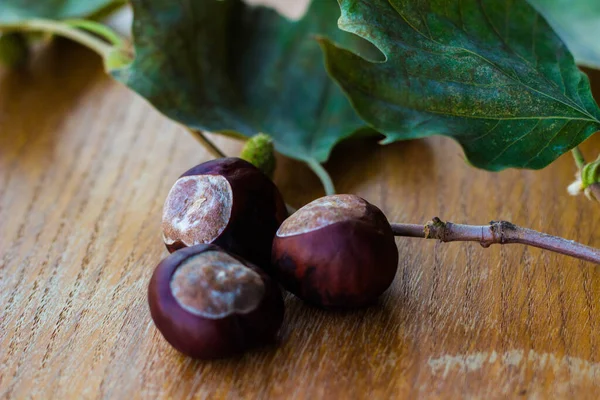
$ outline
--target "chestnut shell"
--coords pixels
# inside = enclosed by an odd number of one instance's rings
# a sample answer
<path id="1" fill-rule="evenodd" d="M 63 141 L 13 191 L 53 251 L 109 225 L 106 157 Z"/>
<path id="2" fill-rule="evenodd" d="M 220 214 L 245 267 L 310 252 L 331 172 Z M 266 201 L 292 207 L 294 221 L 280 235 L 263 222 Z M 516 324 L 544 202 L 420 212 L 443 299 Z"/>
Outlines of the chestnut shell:
<path id="1" fill-rule="evenodd" d="M 286 205 L 277 187 L 268 177 L 252 164 L 244 160 L 232 157 L 216 159 L 197 165 L 184 173 L 180 177 L 199 175 L 219 175 L 225 178 L 231 186 L 232 192 L 232 206 L 230 219 L 224 229 L 211 243 L 237 255 L 267 270 L 271 269 L 270 264 L 272 241 L 278 228 L 288 216 Z M 165 244 L 170 253 L 187 246 L 182 241 L 177 241 L 172 244 Z"/>
<path id="2" fill-rule="evenodd" d="M 390 224 L 379 208 L 356 196 L 360 200 L 365 202 L 365 213 L 361 216 L 338 222 L 313 230 L 288 236 L 276 235 L 273 244 L 272 260 L 274 271 L 273 275 L 282 285 L 286 289 L 308 303 L 325 308 L 351 308 L 364 306 L 374 303 L 377 299 L 392 283 L 396 273 L 398 261 L 398 252 Z"/>
<path id="3" fill-rule="evenodd" d="M 159 263 L 153 274 L 148 287 L 148 297 L 150 312 L 156 326 L 166 340 L 177 350 L 191 357 L 199 359 L 214 359 L 228 357 L 252 348 L 273 342 L 282 323 L 284 314 L 284 305 L 280 289 L 277 284 L 259 268 L 212 244 L 201 244 L 176 251 Z M 175 298 L 170 287 L 170 283 L 178 267 L 186 260 L 207 251 L 217 251 L 224 252 L 260 275 L 265 286 L 263 298 L 254 310 L 246 314 L 234 313 L 219 319 L 208 318 L 194 314 L 184 309 Z"/>

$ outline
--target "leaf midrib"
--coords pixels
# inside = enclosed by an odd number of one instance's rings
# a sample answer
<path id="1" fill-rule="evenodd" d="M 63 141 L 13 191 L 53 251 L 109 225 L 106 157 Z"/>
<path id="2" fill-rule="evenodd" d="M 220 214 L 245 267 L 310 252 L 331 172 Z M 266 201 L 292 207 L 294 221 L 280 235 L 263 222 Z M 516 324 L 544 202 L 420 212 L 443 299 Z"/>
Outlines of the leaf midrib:
<path id="1" fill-rule="evenodd" d="M 561 117 L 525 117 L 497 119 L 481 117 L 480 119 L 486 119 L 502 121 L 505 120 L 538 120 L 538 124 L 537 124 L 525 134 L 518 138 L 510 142 L 510 144 L 497 155 L 492 161 L 496 160 L 509 149 L 512 145 L 528 136 L 538 126 L 541 121 L 548 119 L 560 120 L 560 119 L 569 121 L 561 127 L 558 131 L 551 139 L 547 141 L 546 146 L 539 150 L 537 154 L 529 159 L 526 165 L 530 164 L 532 160 L 539 156 L 539 154 L 549 146 L 552 140 L 572 121 L 591 121 L 588 119 Z M 354 88 L 372 98 L 376 100 L 382 101 L 382 100 L 363 90 L 355 86 Z M 497 124 L 483 135 L 470 141 L 476 141 L 487 135 L 496 128 Z M 460 117 L 460 116 L 449 114 L 438 113 L 431 111 L 426 111 L 433 114 L 439 114 Z M 578 133 L 585 129 L 585 125 Z M 396 106 L 393 103 L 392 106 Z"/>
<path id="2" fill-rule="evenodd" d="M 566 102 L 532 87 L 520 81 L 508 73 L 495 63 L 478 53 L 460 46 L 452 46 L 441 43 L 426 35 L 411 24 L 404 15 L 392 6 L 394 10 L 403 20 L 409 27 L 424 38 L 444 48 L 452 48 L 472 55 L 487 63 L 514 82 L 520 86 L 563 105 L 588 118 L 560 117 L 549 116 L 549 117 L 528 117 L 505 118 L 506 119 L 559 119 L 582 120 L 589 121 L 600 125 L 600 120 L 593 116 L 584 108 L 565 95 Z M 423 110 L 436 114 L 467 118 L 502 120 L 504 118 L 493 118 L 462 115 L 458 115 L 436 111 Z M 347 28 L 353 25 L 361 27 L 361 23 L 353 23 L 348 17 L 344 9 L 344 18 L 338 22 L 341 29 Z M 493 29 L 494 33 L 510 51 L 526 63 L 526 65 L 536 71 L 538 70 L 532 67 L 526 60 L 516 54 L 512 48 L 508 45 L 495 29 Z M 555 82 L 549 81 L 546 77 L 542 75 L 544 79 L 558 88 Z M 393 59 L 386 53 L 384 53 L 387 61 Z M 482 11 L 489 23 L 489 19 L 482 7 Z M 468 32 L 462 31 L 469 36 Z M 426 51 L 422 49 L 418 48 L 419 50 Z M 470 82 L 465 84 L 470 85 Z M 409 75 L 416 77 L 416 75 Z"/>
<path id="3" fill-rule="evenodd" d="M 346 81 L 345 85 L 353 88 L 357 91 L 372 99 L 384 102 L 392 106 L 412 110 L 434 114 L 460 118 L 464 118 L 488 120 L 498 120 L 502 121 L 507 120 L 562 120 L 585 121 L 592 122 L 600 125 L 600 122 L 596 119 L 571 117 L 565 116 L 552 116 L 526 117 L 528 116 L 520 117 L 506 117 L 484 116 L 453 114 L 448 112 L 443 112 L 436 110 L 413 108 L 398 105 L 386 99 L 374 96 L 370 91 L 362 88 L 351 81 Z"/>

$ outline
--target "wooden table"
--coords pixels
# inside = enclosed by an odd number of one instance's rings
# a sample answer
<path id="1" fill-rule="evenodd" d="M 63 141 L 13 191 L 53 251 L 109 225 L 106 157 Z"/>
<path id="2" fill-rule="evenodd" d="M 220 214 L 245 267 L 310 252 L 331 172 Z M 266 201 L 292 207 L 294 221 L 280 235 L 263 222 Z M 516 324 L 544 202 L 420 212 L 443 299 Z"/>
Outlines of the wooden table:
<path id="1" fill-rule="evenodd" d="M 147 398 L 322 398 L 329 399 L 425 397 L 442 398 L 554 397 L 597 398 L 600 387 L 600 271 L 595 265 L 517 245 L 484 249 L 475 244 L 443 244 L 416 239 L 397 239 L 401 258 L 396 281 L 377 307 L 339 314 L 310 308 L 289 294 L 286 298 L 287 311 L 278 346 L 258 350 L 234 359 L 212 362 L 195 362 L 177 353 L 163 340 L 150 319 L 145 290 L 155 264 L 166 255 L 159 229 L 162 202 L 175 178 L 190 166 L 209 159 L 209 155 L 179 126 L 160 115 L 142 99 L 103 74 L 99 60 L 86 50 L 61 41 L 37 53 L 28 72 L 0 72 L 0 398 Z M 379 205 L 393 221 L 423 222 L 436 215 L 455 222 L 484 223 L 493 219 L 503 219 L 600 247 L 600 207 L 582 197 L 569 197 L 565 188 L 574 178 L 575 167 L 569 154 L 543 171 L 484 172 L 465 165 L 460 148 L 449 139 L 433 138 L 380 147 L 373 139 L 340 145 L 327 165 L 340 192 L 356 193 Z M 281 158 L 276 179 L 288 202 L 297 207 L 323 194 L 316 178 L 300 164 Z M 598 154 L 600 139 L 597 134 L 582 147 L 590 159 Z M 214 138 L 231 155 L 237 154 L 241 144 L 228 139 Z M 599 73 L 592 77 L 600 90 Z"/>

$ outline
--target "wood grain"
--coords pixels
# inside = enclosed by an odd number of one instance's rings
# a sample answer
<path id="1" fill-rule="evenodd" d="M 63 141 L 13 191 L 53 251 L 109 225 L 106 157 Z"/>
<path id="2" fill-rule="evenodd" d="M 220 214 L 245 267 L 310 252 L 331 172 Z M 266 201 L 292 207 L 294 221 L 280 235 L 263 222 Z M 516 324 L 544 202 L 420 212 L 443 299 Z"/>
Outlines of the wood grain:
<path id="1" fill-rule="evenodd" d="M 146 287 L 154 266 L 166 255 L 159 231 L 161 205 L 173 181 L 183 170 L 210 157 L 184 130 L 157 113 L 143 100 L 103 74 L 98 58 L 74 45 L 60 42 L 38 53 L 28 72 L 0 72 L 0 397 L 47 399 L 227 398 L 370 399 L 395 398 L 499 398 L 524 396 L 534 398 L 595 398 L 600 388 L 600 269 L 590 264 L 516 245 L 483 249 L 474 244 L 443 244 L 417 239 L 397 239 L 401 258 L 396 281 L 377 306 L 356 312 L 336 313 L 309 308 L 290 295 L 286 299 L 287 313 L 278 345 L 232 359 L 214 362 L 194 362 L 171 349 L 152 325 L 146 302 Z M 568 197 L 565 187 L 574 179 L 574 165 L 568 154 L 544 171 L 513 171 L 490 173 L 467 167 L 459 149 L 450 139 L 434 138 L 380 147 L 375 141 L 359 141 L 339 146 L 328 165 L 340 192 L 356 193 L 379 205 L 392 221 L 423 222 L 436 215 L 455 222 L 480 223 L 501 219 L 600 247 L 600 207 L 582 197 Z M 318 180 L 299 163 L 281 159 L 276 179 L 288 202 L 298 207 L 322 194 Z M 600 139 L 597 135 L 582 146 L 589 159 L 598 153 Z M 237 154 L 241 145 L 228 139 L 214 139 L 230 154 Z M 591 77 L 599 89 L 600 73 Z"/>

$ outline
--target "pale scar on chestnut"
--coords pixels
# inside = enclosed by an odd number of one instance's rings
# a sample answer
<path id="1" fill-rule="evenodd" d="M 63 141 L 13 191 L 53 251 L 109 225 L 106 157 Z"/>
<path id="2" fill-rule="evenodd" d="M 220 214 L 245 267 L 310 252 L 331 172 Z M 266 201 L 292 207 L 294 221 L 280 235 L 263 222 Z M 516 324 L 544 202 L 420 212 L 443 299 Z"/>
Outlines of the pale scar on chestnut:
<path id="1" fill-rule="evenodd" d="M 165 243 L 169 245 L 180 241 L 187 246 L 210 243 L 222 233 L 230 220 L 232 205 L 232 190 L 230 184 L 224 177 L 216 175 L 199 175 L 180 178 L 172 187 L 165 202 L 162 219 L 162 230 Z"/>
<path id="2" fill-rule="evenodd" d="M 286 220 L 283 223 L 277 232 L 277 236 L 281 237 L 292 236 L 317 230 L 336 223 L 359 218 L 365 215 L 367 208 L 367 203 L 359 197 L 351 195 L 334 195 L 321 198 L 314 201 L 301 208 Z"/>
<path id="3" fill-rule="evenodd" d="M 255 310 L 261 302 L 265 292 L 265 286 L 263 280 L 259 274 L 232 257 L 220 252 L 210 251 L 195 256 L 184 261 L 174 273 L 170 283 L 171 292 L 180 306 L 192 314 L 211 319 L 217 319 L 225 317 L 234 313 L 245 314 Z"/>

